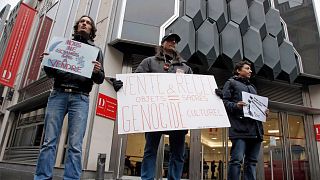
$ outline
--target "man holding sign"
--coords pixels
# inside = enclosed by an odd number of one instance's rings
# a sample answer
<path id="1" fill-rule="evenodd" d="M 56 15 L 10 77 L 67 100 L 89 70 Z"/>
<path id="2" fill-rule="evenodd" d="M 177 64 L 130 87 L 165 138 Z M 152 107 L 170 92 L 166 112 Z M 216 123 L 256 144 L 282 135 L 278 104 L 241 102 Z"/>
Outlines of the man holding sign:
<path id="1" fill-rule="evenodd" d="M 234 76 L 227 81 L 223 87 L 222 96 L 224 103 L 226 109 L 228 114 L 231 125 L 229 129 L 229 137 L 232 142 L 231 154 L 231 158 L 229 162 L 228 179 L 240 180 L 241 166 L 244 158 L 244 179 L 256 179 L 256 166 L 257 160 L 260 150 L 261 143 L 263 139 L 263 127 L 262 122 L 253 119 L 249 117 L 244 116 L 244 112 L 243 109 L 249 105 L 243 101 L 242 93 L 245 92 L 249 93 L 253 95 L 257 94 L 256 90 L 254 86 L 249 80 L 252 74 L 251 65 L 248 61 L 241 61 L 235 65 L 234 72 Z M 268 108 L 263 114 L 268 114 Z"/>
<path id="2" fill-rule="evenodd" d="M 188 130 L 175 130 L 177 131 L 153 132 L 146 132 L 145 134 L 146 142 L 144 150 L 144 154 L 142 163 L 141 176 L 141 180 L 147 180 L 154 179 L 155 173 L 156 162 L 157 152 L 160 140 L 162 134 L 169 134 L 170 150 L 170 154 L 168 173 L 168 179 L 177 180 L 181 177 L 183 168 L 184 160 L 184 154 L 185 136 L 188 132 Z M 180 56 L 176 49 L 176 45 L 182 39 L 176 34 L 168 34 L 162 38 L 161 45 L 157 50 L 157 55 L 144 59 L 137 68 L 135 72 L 138 73 L 180 73 L 191 74 L 193 73 L 190 67 L 186 65 L 184 60 Z"/>
<path id="3" fill-rule="evenodd" d="M 188 132 L 188 130 L 175 130 L 171 131 L 162 131 L 146 132 L 145 135 L 146 142 L 144 150 L 144 154 L 142 162 L 141 173 L 141 180 L 149 180 L 154 179 L 155 175 L 157 152 L 160 140 L 163 134 L 169 134 L 170 150 L 170 156 L 168 174 L 168 179 L 173 180 L 177 180 L 181 178 L 184 162 L 185 136 Z M 162 38 L 161 46 L 157 47 L 157 52 L 155 56 L 149 57 L 143 60 L 137 68 L 135 73 L 176 73 L 191 74 L 193 73 L 190 67 L 186 65 L 184 60 L 180 56 L 176 49 L 176 45 L 182 39 L 176 34 L 168 34 Z M 118 91 L 123 85 L 122 80 L 111 79 L 115 90 Z"/>
<path id="4" fill-rule="evenodd" d="M 50 61 L 49 65 L 43 66 L 48 77 L 54 78 L 54 87 L 49 97 L 45 115 L 44 125 L 45 133 L 44 141 L 40 151 L 34 179 L 52 179 L 52 174 L 56 156 L 56 145 L 60 135 L 63 122 L 65 115 L 68 114 L 68 144 L 65 163 L 64 179 L 80 179 L 82 170 L 82 165 L 81 161 L 82 153 L 82 145 L 83 139 L 86 129 L 89 104 L 89 94 L 92 89 L 93 83 L 101 84 L 104 80 L 103 57 L 101 50 L 84 52 L 92 55 L 93 59 L 89 59 L 80 55 L 75 49 L 80 48 L 84 45 L 88 45 L 95 47 L 93 43 L 97 29 L 93 20 L 88 16 L 82 16 L 75 24 L 74 29 L 73 40 L 57 41 L 49 44 L 49 50 L 50 54 L 44 53 L 40 58 L 41 61 Z M 81 73 L 83 65 L 81 64 L 84 61 L 94 64 L 88 77 Z M 60 53 L 64 59 L 60 61 L 56 58 L 51 57 L 53 53 Z M 61 43 L 65 43 L 69 45 L 66 49 L 58 48 Z M 78 65 L 72 65 L 66 62 L 69 61 L 78 61 Z"/>

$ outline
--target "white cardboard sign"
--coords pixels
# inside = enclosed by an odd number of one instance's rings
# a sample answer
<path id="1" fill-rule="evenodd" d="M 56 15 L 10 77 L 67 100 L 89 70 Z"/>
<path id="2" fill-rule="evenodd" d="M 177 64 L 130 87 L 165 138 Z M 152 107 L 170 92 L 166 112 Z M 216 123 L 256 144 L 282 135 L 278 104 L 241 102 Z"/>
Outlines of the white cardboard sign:
<path id="1" fill-rule="evenodd" d="M 217 87 L 216 82 L 213 76 L 185 74 L 177 73 L 138 73 L 134 74 L 117 74 L 116 78 L 123 81 L 123 87 L 117 92 L 118 108 L 118 133 L 123 134 L 145 132 L 174 130 L 212 128 L 225 127 L 230 127 L 229 120 L 223 102 L 214 92 Z"/>
<path id="2" fill-rule="evenodd" d="M 249 117 L 256 120 L 264 122 L 266 121 L 266 113 L 265 113 L 268 108 L 268 98 L 249 93 L 243 91 L 242 94 L 242 101 L 246 103 L 246 106 L 243 107 L 244 116 L 247 117 Z"/>
<path id="3" fill-rule="evenodd" d="M 46 66 L 57 69 L 76 74 L 87 77 L 87 78 L 91 78 L 92 73 L 94 65 L 92 62 L 96 60 L 99 51 L 98 48 L 76 41 L 59 37 L 53 37 L 49 44 L 47 51 L 50 55 L 45 56 L 42 62 L 43 65 Z"/>

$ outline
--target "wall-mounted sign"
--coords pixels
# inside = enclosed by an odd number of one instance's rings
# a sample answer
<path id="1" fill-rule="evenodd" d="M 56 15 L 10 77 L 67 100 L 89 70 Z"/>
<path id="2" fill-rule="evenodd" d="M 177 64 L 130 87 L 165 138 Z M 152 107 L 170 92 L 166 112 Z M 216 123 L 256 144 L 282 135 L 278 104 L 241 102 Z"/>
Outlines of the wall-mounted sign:
<path id="1" fill-rule="evenodd" d="M 320 124 L 315 124 L 314 127 L 315 127 L 315 131 L 316 141 L 320 141 Z"/>
<path id="2" fill-rule="evenodd" d="M 100 93 L 99 93 L 98 97 L 98 101 L 96 110 L 96 114 L 100 116 L 108 118 L 114 120 L 116 120 L 117 106 L 117 100 L 115 99 Z"/>

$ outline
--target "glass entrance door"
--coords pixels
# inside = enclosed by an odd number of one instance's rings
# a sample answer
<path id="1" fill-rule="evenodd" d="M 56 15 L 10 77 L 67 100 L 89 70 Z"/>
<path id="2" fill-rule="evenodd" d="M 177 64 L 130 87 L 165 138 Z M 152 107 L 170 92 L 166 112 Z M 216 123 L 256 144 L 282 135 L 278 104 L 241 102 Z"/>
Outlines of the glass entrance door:
<path id="1" fill-rule="evenodd" d="M 294 115 L 289 114 L 287 117 L 288 123 L 288 129 L 287 140 L 288 140 L 290 156 L 288 160 L 289 160 L 289 168 L 291 173 L 292 179 L 297 180 L 309 180 L 310 178 L 310 173 L 308 156 L 305 137 L 304 118 L 304 116 Z"/>
<path id="2" fill-rule="evenodd" d="M 200 151 L 201 157 L 201 161 L 199 162 L 199 166 L 201 174 L 201 179 L 206 180 L 212 179 L 221 180 L 226 179 L 225 172 L 226 172 L 227 162 L 227 155 L 230 150 L 231 146 L 231 142 L 227 141 L 226 135 L 226 129 L 224 128 L 214 128 L 209 129 L 202 129 L 201 132 L 201 153 Z M 228 142 L 227 144 L 226 141 Z"/>
<path id="3" fill-rule="evenodd" d="M 305 137 L 304 116 L 300 115 L 293 115 L 285 113 L 279 113 L 271 112 L 264 125 L 265 137 L 264 135 L 263 147 L 264 169 L 265 180 L 289 179 L 300 180 L 306 180 L 310 179 L 310 173 L 308 156 Z"/>
<path id="4" fill-rule="evenodd" d="M 264 170 L 265 180 L 270 180 L 285 179 L 285 172 L 284 165 L 285 161 L 284 155 L 283 134 L 283 130 L 281 124 L 281 120 L 279 114 L 280 113 L 270 112 L 266 122 L 262 125 L 264 125 L 264 134 L 265 132 L 263 143 L 263 152 L 264 166 Z"/>

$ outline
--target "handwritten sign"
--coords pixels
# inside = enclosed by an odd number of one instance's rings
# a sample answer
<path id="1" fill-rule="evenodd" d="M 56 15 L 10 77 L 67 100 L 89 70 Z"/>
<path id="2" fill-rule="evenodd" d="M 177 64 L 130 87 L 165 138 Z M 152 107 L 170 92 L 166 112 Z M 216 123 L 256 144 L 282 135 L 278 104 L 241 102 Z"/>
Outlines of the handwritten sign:
<path id="1" fill-rule="evenodd" d="M 213 76 L 197 75 L 175 73 L 138 73 L 136 74 L 117 74 L 116 78 L 122 80 L 124 84 L 122 89 L 117 92 L 118 106 L 118 133 L 122 134 L 144 132 L 190 129 L 215 128 L 220 127 L 231 127 L 222 100 L 214 93 L 217 86 Z"/>
<path id="2" fill-rule="evenodd" d="M 266 120 L 266 115 L 265 113 L 268 107 L 268 98 L 245 92 L 242 92 L 242 101 L 246 103 L 246 106 L 243 107 L 244 116 L 247 117 L 249 117 L 256 120 L 265 122 Z"/>
<path id="3" fill-rule="evenodd" d="M 91 63 L 97 59 L 98 52 L 98 48 L 76 41 L 63 38 L 59 37 L 53 37 L 48 46 L 48 51 L 49 55 L 44 57 L 42 64 L 49 67 L 84 76 L 88 78 L 91 78 L 92 73 L 94 65 L 95 64 Z"/>

